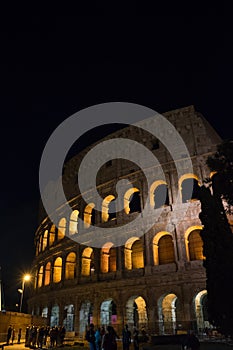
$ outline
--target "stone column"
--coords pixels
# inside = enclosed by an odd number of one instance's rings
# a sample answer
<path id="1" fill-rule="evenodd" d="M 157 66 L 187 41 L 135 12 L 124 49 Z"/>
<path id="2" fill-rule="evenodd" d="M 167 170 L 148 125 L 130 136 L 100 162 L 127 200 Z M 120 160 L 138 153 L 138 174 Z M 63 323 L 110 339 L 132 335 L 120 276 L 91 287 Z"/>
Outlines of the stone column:
<path id="1" fill-rule="evenodd" d="M 66 256 L 64 255 L 62 255 L 62 268 L 61 281 L 64 286 L 65 276 L 66 261 Z"/>
<path id="2" fill-rule="evenodd" d="M 80 337 L 81 335 L 79 333 L 80 329 L 80 314 L 79 316 L 80 304 L 78 302 L 77 298 L 75 299 L 74 312 L 74 330 L 76 335 L 77 333 Z"/>
<path id="3" fill-rule="evenodd" d="M 64 309 L 65 305 L 64 301 L 59 301 L 58 306 L 59 304 L 59 325 L 62 326 L 64 317 Z"/>
<path id="4" fill-rule="evenodd" d="M 153 251 L 151 247 L 150 246 L 150 237 L 149 232 L 144 235 L 144 263 L 145 275 L 149 275 L 151 274 L 151 270 L 152 266 L 151 265 L 152 261 L 152 257 Z"/>
<path id="5" fill-rule="evenodd" d="M 93 315 L 92 313 L 93 320 L 93 324 L 94 322 L 95 327 L 100 325 L 100 307 L 99 296 L 98 294 L 94 296 L 94 300 L 93 305 L 94 305 L 93 310 Z"/>
<path id="6" fill-rule="evenodd" d="M 124 246 L 121 246 L 117 248 L 117 268 L 116 275 L 118 279 L 122 278 L 122 273 L 124 269 Z"/>
<path id="7" fill-rule="evenodd" d="M 153 303 L 151 302 L 147 304 L 147 309 L 146 307 L 147 312 L 148 322 L 148 326 L 146 331 L 147 331 L 149 335 L 155 334 L 159 334 L 158 323 L 158 311 L 156 303 Z M 152 299 L 152 296 L 151 297 Z"/>

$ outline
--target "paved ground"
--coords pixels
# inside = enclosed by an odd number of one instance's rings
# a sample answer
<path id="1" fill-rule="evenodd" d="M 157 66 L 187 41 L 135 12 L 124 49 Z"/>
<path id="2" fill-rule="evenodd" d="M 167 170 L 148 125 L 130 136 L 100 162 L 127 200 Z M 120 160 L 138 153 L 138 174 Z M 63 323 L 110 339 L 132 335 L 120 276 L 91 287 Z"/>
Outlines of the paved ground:
<path id="1" fill-rule="evenodd" d="M 226 344 L 222 343 L 210 342 L 212 343 L 202 342 L 201 345 L 200 350 L 228 350 L 233 349 L 233 345 Z M 181 350 L 181 346 L 179 345 L 159 345 L 151 347 L 148 343 L 147 345 L 142 346 L 141 345 L 140 350 Z M 0 343 L 0 348 L 1 348 L 3 344 L 3 350 L 26 350 L 30 348 L 26 347 L 25 348 L 25 343 L 21 342 L 23 343 L 19 344 L 16 343 L 12 345 L 5 345 L 5 343 Z M 63 350 L 85 350 L 90 349 L 85 346 L 79 346 L 73 345 L 75 346 L 63 346 L 65 347 L 54 348 L 54 350 L 56 349 Z M 118 344 L 118 350 L 122 350 L 122 347 L 120 341 Z M 133 350 L 133 346 L 132 346 L 130 350 Z"/>

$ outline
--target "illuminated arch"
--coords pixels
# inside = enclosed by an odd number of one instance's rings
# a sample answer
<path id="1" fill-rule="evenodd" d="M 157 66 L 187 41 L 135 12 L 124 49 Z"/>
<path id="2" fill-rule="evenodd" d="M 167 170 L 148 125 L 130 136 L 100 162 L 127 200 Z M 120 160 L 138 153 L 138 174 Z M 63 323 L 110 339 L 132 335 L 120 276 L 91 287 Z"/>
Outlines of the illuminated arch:
<path id="1" fill-rule="evenodd" d="M 93 214 L 94 213 L 93 208 L 94 210 L 95 205 L 94 203 L 90 203 L 85 207 L 84 212 L 84 226 L 85 228 L 89 228 L 92 223 L 94 226 L 95 220 L 95 218 Z"/>
<path id="2" fill-rule="evenodd" d="M 160 334 L 175 334 L 176 332 L 176 308 L 177 296 L 173 293 L 169 293 L 159 298 L 158 303 L 158 311 L 160 330 Z"/>
<path id="3" fill-rule="evenodd" d="M 138 329 L 142 329 L 143 328 L 147 329 L 148 321 L 146 306 L 146 303 L 143 297 L 136 295 L 134 295 L 129 298 L 126 304 L 126 321 L 130 328 L 133 328 L 134 326 Z"/>
<path id="4" fill-rule="evenodd" d="M 38 288 L 42 287 L 43 281 L 43 266 L 40 266 L 39 271 L 38 269 L 37 284 Z"/>
<path id="5" fill-rule="evenodd" d="M 73 210 L 70 216 L 69 230 L 69 234 L 72 235 L 76 234 L 77 232 L 78 234 L 78 221 L 79 211 L 77 210 Z"/>
<path id="6" fill-rule="evenodd" d="M 101 250 L 101 272 L 104 273 L 115 271 L 116 271 L 116 249 L 117 248 L 113 247 L 113 243 L 109 242 L 105 243 Z"/>
<path id="7" fill-rule="evenodd" d="M 66 218 L 61 218 L 58 225 L 58 240 L 60 240 L 64 238 L 65 237 L 66 229 Z"/>
<path id="8" fill-rule="evenodd" d="M 108 300 L 104 300 L 101 304 L 100 311 L 100 323 L 106 327 L 109 325 L 114 325 L 117 321 L 117 307 L 113 299 L 106 299 Z"/>
<path id="9" fill-rule="evenodd" d="M 138 193 L 139 195 L 139 189 L 135 187 L 129 189 L 125 192 L 124 199 L 124 209 L 126 214 L 129 214 L 130 212 L 130 199 L 132 199 L 131 197 L 134 193 Z"/>
<path id="10" fill-rule="evenodd" d="M 202 260 L 204 259 L 203 254 L 203 244 L 202 239 L 200 235 L 200 231 L 204 228 L 203 227 L 199 225 L 189 227 L 185 232 L 185 236 L 184 234 L 186 253 L 187 259 L 188 261 L 195 260 Z M 191 236 L 189 235 L 193 235 L 193 237 Z"/>
<path id="11" fill-rule="evenodd" d="M 198 196 L 197 191 L 198 193 L 198 187 L 200 186 L 200 182 L 198 177 L 195 174 L 189 173 L 182 175 L 179 180 L 178 183 L 180 194 L 182 201 L 182 203 L 185 203 L 190 200 L 196 200 Z M 190 189 L 192 189 L 192 193 L 191 191 Z M 193 183 L 190 182 L 192 181 Z"/>
<path id="12" fill-rule="evenodd" d="M 84 249 L 82 255 L 82 261 L 81 272 L 82 276 L 89 276 L 91 273 L 91 267 L 94 266 L 94 262 L 93 249 L 90 247 L 88 247 Z"/>
<path id="13" fill-rule="evenodd" d="M 42 250 L 43 240 L 43 234 L 40 234 L 39 241 L 39 249 L 38 247 L 39 254 Z"/>
<path id="14" fill-rule="evenodd" d="M 92 303 L 88 300 L 85 300 L 81 305 L 79 315 L 79 334 L 85 337 L 86 329 L 87 324 L 88 324 L 92 323 L 93 311 L 94 308 Z"/>
<path id="15" fill-rule="evenodd" d="M 45 230 L 44 235 L 43 233 L 42 246 L 42 250 L 43 252 L 46 248 L 48 244 L 48 230 Z"/>
<path id="16" fill-rule="evenodd" d="M 144 259 L 143 246 L 141 240 L 137 237 L 130 237 L 132 238 L 128 239 L 126 243 L 124 248 L 125 264 L 125 268 L 129 270 L 133 269 L 142 268 L 144 267 Z"/>
<path id="17" fill-rule="evenodd" d="M 150 206 L 153 208 L 158 208 L 162 206 L 163 205 L 168 205 L 168 189 L 167 184 L 165 181 L 161 180 L 156 180 L 158 181 L 153 182 L 150 188 Z M 158 203 L 157 204 L 155 199 L 157 196 L 155 192 L 160 188 L 164 187 L 165 188 L 164 186 L 166 186 L 166 191 L 165 196 L 163 193 L 159 193 Z"/>
<path id="18" fill-rule="evenodd" d="M 67 255 L 66 259 L 65 268 L 65 279 L 73 279 L 75 278 L 76 266 L 76 254 L 75 252 L 71 252 Z"/>
<path id="19" fill-rule="evenodd" d="M 46 306 L 47 307 L 43 307 L 41 314 L 42 317 L 47 318 L 48 316 L 48 307 Z"/>
<path id="20" fill-rule="evenodd" d="M 209 321 L 208 321 L 207 302 L 207 290 L 203 290 L 198 293 L 197 294 L 194 299 L 195 310 L 195 314 L 197 323 L 197 328 L 200 329 L 204 330 L 205 327 L 209 327 L 210 325 Z"/>
<path id="21" fill-rule="evenodd" d="M 49 235 L 49 246 L 53 246 L 51 245 L 55 242 L 56 232 L 56 227 L 54 223 L 52 226 L 51 224 Z"/>
<path id="22" fill-rule="evenodd" d="M 60 309 L 59 305 L 56 304 L 52 306 L 51 310 L 50 323 L 50 327 L 57 327 L 55 326 L 59 325 L 59 315 Z"/>
<path id="23" fill-rule="evenodd" d="M 113 213 L 109 213 L 109 208 L 110 204 L 114 199 L 115 201 L 115 196 L 111 195 L 107 195 L 109 196 L 105 197 L 102 203 L 102 222 L 106 222 L 110 220 L 110 219 L 114 219 L 116 217 L 116 213 L 112 212 Z"/>
<path id="24" fill-rule="evenodd" d="M 175 260 L 174 246 L 173 242 L 173 238 L 172 234 L 166 231 L 162 231 L 158 233 L 154 236 L 153 243 L 153 251 L 154 265 L 164 264 L 174 262 Z"/>
<path id="25" fill-rule="evenodd" d="M 69 304 L 64 306 L 64 314 L 65 316 L 62 323 L 65 328 L 66 332 L 73 332 L 74 330 L 74 306 L 73 304 Z"/>
<path id="26" fill-rule="evenodd" d="M 48 262 L 45 267 L 45 273 L 44 284 L 45 286 L 50 284 L 51 272 L 51 262 Z"/>
<path id="27" fill-rule="evenodd" d="M 62 275 L 62 259 L 61 257 L 57 257 L 55 261 L 54 260 L 53 273 L 53 282 L 55 283 L 59 283 L 61 281 Z"/>
<path id="28" fill-rule="evenodd" d="M 218 172 L 216 171 L 211 171 L 209 177 L 212 178 L 213 176 L 214 175 Z"/>

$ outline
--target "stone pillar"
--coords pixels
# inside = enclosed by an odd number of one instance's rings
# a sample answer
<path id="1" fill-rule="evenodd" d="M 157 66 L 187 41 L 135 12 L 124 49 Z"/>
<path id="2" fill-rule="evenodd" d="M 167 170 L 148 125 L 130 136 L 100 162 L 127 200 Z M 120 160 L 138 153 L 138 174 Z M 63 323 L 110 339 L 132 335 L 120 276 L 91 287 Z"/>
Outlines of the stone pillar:
<path id="1" fill-rule="evenodd" d="M 95 295 L 94 301 L 93 304 L 94 305 L 93 308 L 93 312 L 92 316 L 93 318 L 93 322 L 95 326 L 95 327 L 100 325 L 100 304 L 98 295 Z"/>
<path id="2" fill-rule="evenodd" d="M 176 227 L 174 230 L 176 239 L 177 249 L 178 259 L 178 263 L 179 269 L 184 269 L 184 265 L 187 259 L 186 258 L 186 251 L 184 239 L 184 229 L 182 224 L 181 224 L 177 226 Z"/>
<path id="3" fill-rule="evenodd" d="M 48 302 L 48 312 L 47 317 L 48 321 L 47 325 L 48 324 L 49 327 L 51 323 L 51 316 L 52 302 Z"/>
<path id="4" fill-rule="evenodd" d="M 65 276 L 66 262 L 66 256 L 64 255 L 62 255 L 62 268 L 61 281 L 64 286 Z"/>
<path id="5" fill-rule="evenodd" d="M 64 309 L 65 305 L 64 301 L 61 301 L 58 303 L 59 307 L 59 325 L 62 326 L 64 318 Z"/>
<path id="6" fill-rule="evenodd" d="M 122 277 L 122 273 L 124 269 L 124 246 L 121 246 L 117 248 L 117 269 L 116 274 L 117 278 L 121 278 Z"/>
<path id="7" fill-rule="evenodd" d="M 80 317 L 79 313 L 80 309 L 80 305 L 77 300 L 76 298 L 74 308 L 74 330 L 76 335 L 77 333 L 80 337 L 81 335 L 79 333 L 80 331 Z"/>
<path id="8" fill-rule="evenodd" d="M 123 329 L 125 322 L 126 324 L 125 306 L 122 302 L 118 302 L 117 305 L 117 331 L 119 336 L 120 336 L 121 338 Z"/>
<path id="9" fill-rule="evenodd" d="M 147 309 L 148 325 L 147 330 L 149 335 L 155 334 L 159 334 L 158 323 L 158 312 L 157 305 L 153 303 L 154 304 L 150 303 L 147 306 L 146 311 Z"/>
<path id="10" fill-rule="evenodd" d="M 152 265 L 151 267 L 152 262 L 152 258 L 153 250 L 151 249 L 150 242 L 150 237 L 149 232 L 144 235 L 144 261 L 145 271 L 145 275 L 151 275 L 151 271 Z"/>

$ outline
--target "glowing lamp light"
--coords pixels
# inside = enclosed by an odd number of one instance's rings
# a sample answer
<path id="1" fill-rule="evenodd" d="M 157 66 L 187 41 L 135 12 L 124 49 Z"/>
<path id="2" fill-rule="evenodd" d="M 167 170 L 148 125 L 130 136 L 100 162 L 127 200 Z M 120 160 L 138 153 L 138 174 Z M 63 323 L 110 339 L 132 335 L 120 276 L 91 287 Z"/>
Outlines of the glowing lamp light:
<path id="1" fill-rule="evenodd" d="M 22 288 L 20 289 L 18 289 L 18 291 L 21 295 L 20 300 L 19 312 L 21 312 L 22 309 L 23 297 L 25 285 L 25 281 L 26 282 L 30 281 L 31 277 L 31 275 L 30 274 L 26 274 L 23 276 L 22 283 Z"/>

